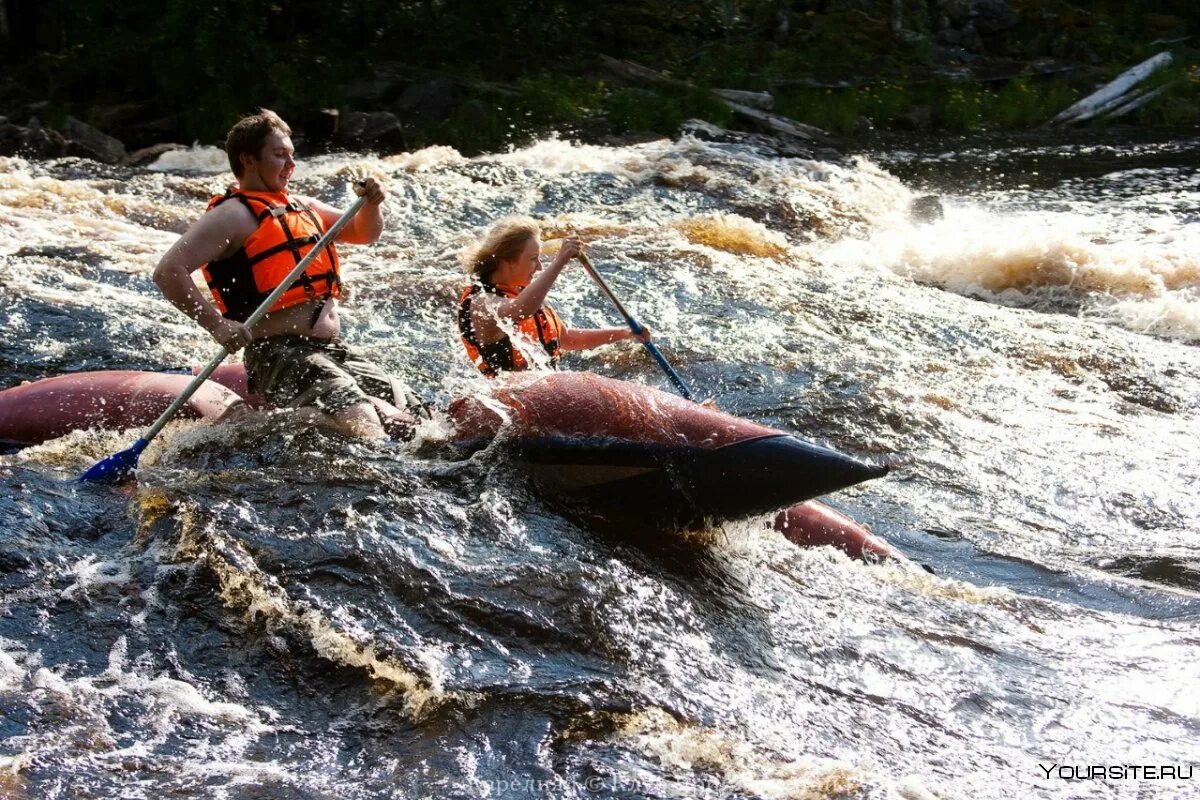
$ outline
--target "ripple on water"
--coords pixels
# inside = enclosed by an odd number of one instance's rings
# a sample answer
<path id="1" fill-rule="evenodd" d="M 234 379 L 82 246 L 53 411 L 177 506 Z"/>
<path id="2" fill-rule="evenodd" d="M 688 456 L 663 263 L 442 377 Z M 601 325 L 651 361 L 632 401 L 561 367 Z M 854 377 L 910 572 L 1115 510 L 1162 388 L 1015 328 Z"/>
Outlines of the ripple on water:
<path id="1" fill-rule="evenodd" d="M 855 452 L 903 456 L 891 477 L 839 494 L 832 501 L 938 573 L 859 565 L 831 551 L 799 551 L 757 519 L 678 540 L 650 530 L 601 530 L 539 493 L 498 450 L 457 461 L 430 430 L 418 448 L 356 444 L 309 431 L 284 414 L 257 426 L 172 425 L 144 456 L 140 483 L 122 493 L 67 480 L 98 458 L 127 446 L 134 432 L 82 432 L 0 459 L 0 731 L 0 793 L 217 797 L 252 791 L 280 797 L 537 796 L 651 795 L 666 797 L 1054 797 L 1063 787 L 1038 778 L 1036 763 L 1086 758 L 1089 763 L 1177 762 L 1200 723 L 1194 700 L 1196 593 L 1197 378 L 1194 142 L 1071 145 L 1031 142 L 823 163 L 687 139 L 613 148 L 549 140 L 509 153 L 468 159 L 445 147 L 388 157 L 335 153 L 303 162 L 297 189 L 339 204 L 354 173 L 371 170 L 389 181 L 388 230 L 379 243 L 342 252 L 354 294 L 345 307 L 346 335 L 441 404 L 482 383 L 458 350 L 451 309 L 463 275 L 456 255 L 496 216 L 533 212 L 551 238 L 576 231 L 592 241 L 594 263 L 698 391 L 735 413 Z M 11 381 L 85 368 L 167 369 L 202 361 L 212 343 L 156 294 L 148 275 L 158 256 L 229 178 L 217 149 L 169 152 L 150 170 L 0 158 L 0 326 L 0 362 Z M 583 273 L 569 267 L 551 298 L 573 325 L 621 323 Z M 661 386 L 664 377 L 634 348 L 613 347 L 566 363 Z M 907 217 L 914 191 L 876 164 L 927 180 L 921 192 L 944 191 L 945 220 L 922 227 Z M 989 178 L 1038 162 L 1038 181 Z"/>

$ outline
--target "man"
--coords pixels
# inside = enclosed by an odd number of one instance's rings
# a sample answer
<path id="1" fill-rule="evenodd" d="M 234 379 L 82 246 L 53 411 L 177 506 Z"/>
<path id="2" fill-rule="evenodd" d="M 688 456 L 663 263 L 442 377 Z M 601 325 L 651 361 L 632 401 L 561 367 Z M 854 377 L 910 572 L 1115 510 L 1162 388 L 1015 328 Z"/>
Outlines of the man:
<path id="1" fill-rule="evenodd" d="M 412 398 L 402 384 L 340 342 L 337 300 L 342 292 L 336 248 L 328 246 L 261 320 L 249 328 L 243 323 L 343 212 L 318 201 L 288 194 L 287 188 L 295 167 L 290 127 L 272 111 L 263 109 L 238 121 L 229 132 L 225 148 L 238 185 L 210 202 L 207 212 L 168 250 L 155 269 L 154 280 L 169 301 L 202 326 L 231 353 L 245 347 L 245 362 L 250 388 L 276 407 L 316 408 L 319 420 L 352 437 L 377 438 L 412 428 L 413 418 L 394 404 L 407 405 Z M 386 195 L 380 182 L 369 177 L 355 189 L 369 200 L 335 240 L 340 243 L 367 244 L 377 240 L 383 229 L 381 207 Z M 213 297 L 212 302 L 197 288 L 190 273 L 202 268 Z"/>

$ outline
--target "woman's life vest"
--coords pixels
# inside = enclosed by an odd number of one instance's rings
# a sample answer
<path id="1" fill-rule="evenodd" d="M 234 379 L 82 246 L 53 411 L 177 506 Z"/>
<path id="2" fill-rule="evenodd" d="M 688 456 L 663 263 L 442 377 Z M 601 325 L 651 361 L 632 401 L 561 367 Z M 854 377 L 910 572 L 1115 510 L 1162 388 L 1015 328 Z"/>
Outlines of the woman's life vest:
<path id="1" fill-rule="evenodd" d="M 458 307 L 458 324 L 463 344 L 470 359 L 485 376 L 493 378 L 503 371 L 522 371 L 531 367 L 520 346 L 516 348 L 508 335 L 493 343 L 483 344 L 476 337 L 472 320 L 472 299 L 483 292 L 505 298 L 516 298 L 522 287 L 475 283 L 463 290 Z M 548 356 L 552 367 L 556 368 L 560 357 L 560 340 L 565 327 L 554 310 L 547 303 L 529 317 L 515 322 L 516 331 L 529 345 L 541 347 Z"/>
<path id="2" fill-rule="evenodd" d="M 208 211 L 231 199 L 241 202 L 258 219 L 259 225 L 233 256 L 205 264 L 203 273 L 219 311 L 230 320 L 245 321 L 308 253 L 325 232 L 325 227 L 320 217 L 304 203 L 281 192 L 250 192 L 232 187 L 225 195 L 214 197 L 208 205 Z M 268 311 L 273 312 L 301 304 L 316 298 L 341 297 L 339 259 L 331 242 L 309 265 L 289 289 L 282 294 Z"/>

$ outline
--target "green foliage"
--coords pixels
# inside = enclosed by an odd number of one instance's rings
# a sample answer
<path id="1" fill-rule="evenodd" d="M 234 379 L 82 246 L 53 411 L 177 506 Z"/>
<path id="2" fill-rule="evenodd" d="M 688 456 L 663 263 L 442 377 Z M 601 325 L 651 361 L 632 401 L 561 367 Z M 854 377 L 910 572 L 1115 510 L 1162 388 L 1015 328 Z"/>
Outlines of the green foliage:
<path id="1" fill-rule="evenodd" d="M 933 105 L 934 121 L 942 128 L 953 131 L 969 131 L 978 129 L 983 119 L 985 90 L 975 84 L 957 83 L 946 86 L 934 94 L 937 101 Z"/>
<path id="2" fill-rule="evenodd" d="M 689 118 L 699 117 L 719 125 L 728 125 L 733 113 L 707 90 L 699 90 L 679 95 L 639 88 L 623 88 L 612 92 L 604 99 L 603 108 L 606 115 L 618 128 L 631 131 L 641 131 L 672 135 L 677 131 L 680 123 Z"/>
<path id="3" fill-rule="evenodd" d="M 543 125 L 577 121 L 600 107 L 604 99 L 605 86 L 603 82 L 544 74 L 533 77 L 520 78 L 517 85 L 520 96 L 515 106 L 521 114 L 536 124 Z"/>
<path id="4" fill-rule="evenodd" d="M 841 133 L 853 132 L 862 116 L 881 126 L 902 124 L 913 108 L 928 105 L 935 125 L 953 130 L 1038 125 L 1095 85 L 1165 47 L 1159 40 L 1200 34 L 1200 11 L 1188 0 L 1007 0 L 1022 20 L 1016 27 L 986 38 L 987 54 L 1028 60 L 1049 56 L 1079 65 L 1059 82 L 1024 77 L 1004 85 L 928 82 L 932 67 L 947 55 L 935 45 L 939 6 L 931 0 L 861 0 L 833 3 L 798 0 L 517 0 L 481 5 L 474 0 L 229 0 L 159 0 L 155 3 L 105 0 L 8 1 L 10 34 L 0 47 L 9 97 L 51 101 L 45 116 L 86 115 L 92 109 L 138 103 L 190 138 L 217 141 L 235 116 L 263 105 L 285 114 L 321 107 L 385 111 L 389 100 L 373 105 L 352 100 L 345 89 L 386 69 L 417 81 L 444 74 L 491 87 L 474 93 L 449 118 L 411 134 L 412 143 L 447 142 L 471 151 L 512 144 L 550 128 L 567 129 L 593 115 L 607 114 L 616 129 L 672 134 L 681 120 L 697 115 L 723 126 L 731 123 L 730 112 L 702 88 L 691 92 L 604 85 L 595 54 L 628 58 L 698 86 L 759 90 L 792 80 L 868 82 L 851 89 L 790 89 L 776 94 L 778 112 Z M 1200 119 L 1195 50 L 1182 50 L 1178 65 L 1157 79 L 1170 84 L 1160 97 L 1128 119 L 1141 124 L 1183 124 Z"/>
<path id="5" fill-rule="evenodd" d="M 719 41 L 699 48 L 688 56 L 685 62 L 687 66 L 685 78 L 709 85 L 728 86 L 755 90 L 766 88 L 760 73 L 763 61 L 756 49 L 747 46 L 745 42 Z"/>
<path id="6" fill-rule="evenodd" d="M 791 91 L 781 97 L 776 109 L 781 113 L 837 133 L 848 134 L 854 131 L 860 118 L 866 118 L 878 127 L 892 127 L 916 106 L 929 106 L 934 127 L 956 131 L 969 131 L 984 128 L 1021 128 L 1039 125 L 1078 99 L 1079 93 L 1062 82 L 1036 81 L 1022 76 L 995 88 L 971 82 L 946 82 L 908 86 L 892 82 L 882 82 L 846 89 L 804 89 Z"/>
<path id="7" fill-rule="evenodd" d="M 498 149 L 504 144 L 515 144 L 523 132 L 512 119 L 512 115 L 505 106 L 488 104 L 478 99 L 471 99 L 459 107 L 438 131 L 417 132 L 408 144 L 411 149 L 442 143 L 452 146 L 464 154 L 472 155 L 481 152 Z"/>
<path id="8" fill-rule="evenodd" d="M 1193 125 L 1200 123 L 1200 51 L 1188 50 L 1179 54 L 1174 64 L 1155 75 L 1148 89 L 1153 91 L 1161 88 L 1161 94 L 1145 106 L 1135 111 L 1128 119 L 1143 125 L 1166 125 L 1170 126 Z"/>
<path id="9" fill-rule="evenodd" d="M 615 91 L 606 98 L 603 107 L 606 115 L 618 128 L 628 130 L 662 132 L 672 130 L 683 118 L 670 97 L 652 90 L 640 88 L 623 88 Z"/>
<path id="10" fill-rule="evenodd" d="M 909 89 L 903 85 L 885 82 L 866 86 L 860 93 L 862 102 L 861 113 L 877 124 L 888 125 L 910 110 L 913 100 Z"/>
<path id="11" fill-rule="evenodd" d="M 804 43 L 803 50 L 804 58 L 815 73 L 851 74 L 861 67 L 863 58 L 886 53 L 893 49 L 894 41 L 886 14 L 879 16 L 873 16 L 856 9 L 845 11 L 806 15 L 800 38 Z"/>
<path id="12" fill-rule="evenodd" d="M 861 98 L 858 90 L 826 89 L 807 89 L 789 92 L 779 97 L 774 110 L 783 115 L 822 128 L 831 132 L 844 134 L 853 132 L 860 114 Z"/>
<path id="13" fill-rule="evenodd" d="M 683 119 L 697 117 L 708 121 L 720 126 L 727 126 L 731 124 L 733 119 L 733 113 L 724 103 L 719 100 L 706 88 L 699 88 L 682 96 L 679 100 L 678 106 Z"/>
<path id="14" fill-rule="evenodd" d="M 988 91 L 985 100 L 985 118 L 993 127 L 1012 128 L 1032 127 L 1041 124 L 1066 108 L 1079 99 L 1079 92 L 1059 81 L 1034 83 L 1027 78 L 1019 78 L 1009 82 L 998 91 Z"/>
<path id="15" fill-rule="evenodd" d="M 908 87 L 894 82 L 880 82 L 847 89 L 806 89 L 794 90 L 782 95 L 776 105 L 776 110 L 780 113 L 836 133 L 849 134 L 855 131 L 860 118 L 866 118 L 876 125 L 886 127 L 910 110 L 913 104 L 913 97 Z"/>
<path id="16" fill-rule="evenodd" d="M 469 155 L 506 146 L 517 146 L 538 135 L 580 120 L 598 111 L 604 100 L 605 85 L 601 82 L 543 74 L 519 80 L 516 95 L 469 99 L 452 113 L 449 119 L 435 129 L 415 131 L 410 137 L 409 147 L 418 147 L 444 142 Z"/>

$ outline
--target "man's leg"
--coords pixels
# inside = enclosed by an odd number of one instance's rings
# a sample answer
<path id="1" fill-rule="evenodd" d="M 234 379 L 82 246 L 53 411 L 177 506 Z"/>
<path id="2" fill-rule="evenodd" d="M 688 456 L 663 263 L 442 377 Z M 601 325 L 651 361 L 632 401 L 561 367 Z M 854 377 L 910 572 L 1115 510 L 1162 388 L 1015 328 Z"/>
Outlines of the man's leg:
<path id="1" fill-rule="evenodd" d="M 305 415 L 311 422 L 328 427 L 350 437 L 374 439 L 386 438 L 387 434 L 371 400 L 339 362 L 344 358 L 344 349 L 338 344 L 331 344 L 299 337 L 277 337 L 252 343 L 247 349 L 246 358 L 247 370 L 256 389 L 273 405 L 279 408 L 289 407 L 310 412 Z"/>
<path id="2" fill-rule="evenodd" d="M 374 403 L 375 398 L 369 398 L 328 416 L 334 426 L 339 432 L 352 437 L 368 439 L 387 439 L 389 435 Z"/>
<path id="3" fill-rule="evenodd" d="M 347 358 L 340 366 L 355 378 L 357 384 L 368 396 L 383 427 L 393 439 L 410 439 L 419 421 L 411 409 L 424 407 L 422 403 L 404 384 L 357 351 L 348 349 Z M 425 411 L 425 418 L 430 415 Z"/>
<path id="4" fill-rule="evenodd" d="M 244 400 L 238 398 L 229 404 L 216 419 L 215 422 L 222 423 L 228 423 L 261 418 L 263 414 L 249 406 Z"/>
<path id="5" fill-rule="evenodd" d="M 418 420 L 411 414 L 378 397 L 369 397 L 384 429 L 392 439 L 408 440 L 413 436 Z"/>

